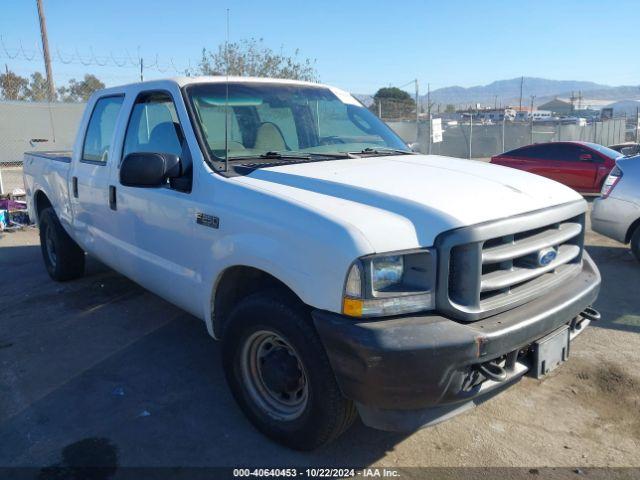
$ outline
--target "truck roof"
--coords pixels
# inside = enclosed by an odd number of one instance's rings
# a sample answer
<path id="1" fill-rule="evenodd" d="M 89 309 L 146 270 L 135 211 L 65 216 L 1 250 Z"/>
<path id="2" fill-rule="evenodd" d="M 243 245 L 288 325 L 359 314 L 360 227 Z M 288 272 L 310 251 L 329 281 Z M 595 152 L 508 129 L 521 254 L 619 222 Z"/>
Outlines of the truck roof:
<path id="1" fill-rule="evenodd" d="M 181 87 L 192 84 L 209 83 L 223 83 L 227 80 L 227 76 L 178 76 L 176 77 L 171 77 L 148 80 L 141 82 L 136 82 L 107 88 L 104 90 L 109 90 L 113 88 L 121 88 L 136 85 L 152 84 L 162 82 L 169 82 L 174 83 Z M 229 76 L 228 81 L 235 83 L 273 83 L 295 85 L 303 85 L 330 88 L 328 85 L 313 82 L 287 79 L 259 77 L 251 77 Z"/>

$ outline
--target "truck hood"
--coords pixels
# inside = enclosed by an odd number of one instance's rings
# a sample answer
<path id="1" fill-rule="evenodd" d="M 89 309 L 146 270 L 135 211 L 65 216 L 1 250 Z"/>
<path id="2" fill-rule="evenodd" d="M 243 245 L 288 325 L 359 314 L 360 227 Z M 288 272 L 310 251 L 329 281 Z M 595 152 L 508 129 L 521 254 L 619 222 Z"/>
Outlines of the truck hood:
<path id="1" fill-rule="evenodd" d="M 309 208 L 362 234 L 371 246 L 372 253 L 431 246 L 439 233 L 451 229 L 503 218 L 582 199 L 575 191 L 554 181 L 518 170 L 477 161 L 430 155 L 400 155 L 302 163 L 259 169 L 246 176 L 236 177 L 232 180 L 262 190 Z"/>

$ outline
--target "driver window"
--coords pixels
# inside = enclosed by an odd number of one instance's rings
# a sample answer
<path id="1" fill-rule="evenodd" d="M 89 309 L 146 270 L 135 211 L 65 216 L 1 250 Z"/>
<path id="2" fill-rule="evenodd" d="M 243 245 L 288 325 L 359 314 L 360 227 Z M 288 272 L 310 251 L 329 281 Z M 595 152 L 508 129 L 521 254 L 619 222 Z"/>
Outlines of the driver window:
<path id="1" fill-rule="evenodd" d="M 132 110 L 127 128 L 123 150 L 122 159 L 131 153 L 165 153 L 177 155 L 181 160 L 183 175 L 178 178 L 171 178 L 168 182 L 168 186 L 173 189 L 188 193 L 191 189 L 192 164 L 190 155 L 172 98 L 168 93 L 160 92 L 153 92 L 140 95 L 136 101 Z"/>
<path id="2" fill-rule="evenodd" d="M 126 134 L 123 154 L 123 158 L 130 153 L 150 152 L 161 153 L 170 153 L 181 157 L 183 139 L 182 130 L 180 126 L 174 104 L 170 96 L 165 93 L 155 93 L 138 98 L 133 108 Z"/>

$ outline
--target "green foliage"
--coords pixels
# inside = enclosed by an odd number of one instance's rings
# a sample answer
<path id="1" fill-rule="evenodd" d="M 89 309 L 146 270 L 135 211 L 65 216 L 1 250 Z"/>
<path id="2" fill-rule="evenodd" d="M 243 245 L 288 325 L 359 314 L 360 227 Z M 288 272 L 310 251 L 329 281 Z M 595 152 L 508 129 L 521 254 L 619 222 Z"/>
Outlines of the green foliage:
<path id="1" fill-rule="evenodd" d="M 396 87 L 383 87 L 378 90 L 374 96 L 374 102 L 370 109 L 375 113 L 381 113 L 381 118 L 398 119 L 408 117 L 412 114 L 415 118 L 416 105 L 415 101 L 409 93 Z"/>
<path id="2" fill-rule="evenodd" d="M 25 78 L 20 76 L 11 71 L 6 71 L 6 73 L 0 75 L 0 92 L 4 100 L 20 100 L 24 99 L 29 81 Z"/>
<path id="3" fill-rule="evenodd" d="M 97 90 L 105 88 L 105 84 L 92 74 L 85 74 L 83 80 L 78 81 L 74 79 L 70 79 L 68 85 L 68 86 L 59 87 L 58 92 L 62 101 L 69 102 L 86 102 L 92 93 Z"/>
<path id="4" fill-rule="evenodd" d="M 451 104 L 447 104 L 445 108 L 445 113 L 455 113 L 456 110 L 455 105 Z"/>
<path id="5" fill-rule="evenodd" d="M 41 72 L 35 72 L 28 78 L 20 76 L 9 70 L 5 74 L 0 74 L 0 94 L 4 100 L 34 101 L 35 102 L 48 101 L 48 83 L 46 78 Z M 96 76 L 87 73 L 82 80 L 78 81 L 74 79 L 70 80 L 67 86 L 63 86 L 58 89 L 56 97 L 53 101 L 59 100 L 67 102 L 85 102 L 94 91 L 106 87 Z"/>
<path id="6" fill-rule="evenodd" d="M 39 72 L 36 72 L 31 75 L 29 83 L 25 90 L 25 99 L 32 101 L 48 101 L 48 83 L 46 78 Z"/>
<path id="7" fill-rule="evenodd" d="M 415 101 L 407 92 L 396 87 L 383 87 L 378 90 L 374 96 L 374 100 L 385 99 L 390 99 L 400 101 L 412 102 L 415 106 Z"/>
<path id="8" fill-rule="evenodd" d="M 282 53 L 277 53 L 265 45 L 262 39 L 251 38 L 229 43 L 226 50 L 224 44 L 218 46 L 215 52 L 203 49 L 201 61 L 199 67 L 195 73 L 203 75 L 225 75 L 227 71 L 227 56 L 228 58 L 228 74 L 235 76 L 248 76 L 293 79 L 317 82 L 319 80 L 317 71 L 314 66 L 315 62 L 309 59 L 298 59 L 299 51 L 295 51 L 293 56 L 288 56 Z"/>

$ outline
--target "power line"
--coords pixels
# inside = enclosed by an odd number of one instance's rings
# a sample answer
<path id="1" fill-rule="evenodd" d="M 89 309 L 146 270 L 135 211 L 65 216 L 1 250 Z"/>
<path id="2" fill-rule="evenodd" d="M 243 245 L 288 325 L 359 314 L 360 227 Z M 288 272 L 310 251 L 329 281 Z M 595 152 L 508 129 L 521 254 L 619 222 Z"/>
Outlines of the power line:
<path id="1" fill-rule="evenodd" d="M 177 74 L 184 74 L 192 69 L 192 62 L 189 58 L 186 65 L 178 65 L 172 56 L 167 60 L 161 60 L 157 53 L 149 57 L 144 57 L 138 53 L 137 57 L 133 58 L 127 49 L 124 55 L 115 55 L 112 50 L 108 55 L 97 55 L 91 45 L 88 54 L 82 52 L 76 47 L 72 53 L 65 52 L 58 48 L 50 52 L 50 62 L 68 65 L 75 65 L 123 68 L 139 68 L 142 58 L 145 70 L 154 70 L 160 73 L 165 73 L 171 70 Z M 0 34 L 0 58 L 6 58 L 10 60 L 24 60 L 28 62 L 36 62 L 43 58 L 44 52 L 39 49 L 30 50 L 25 48 L 20 41 L 18 47 L 9 48 Z"/>

